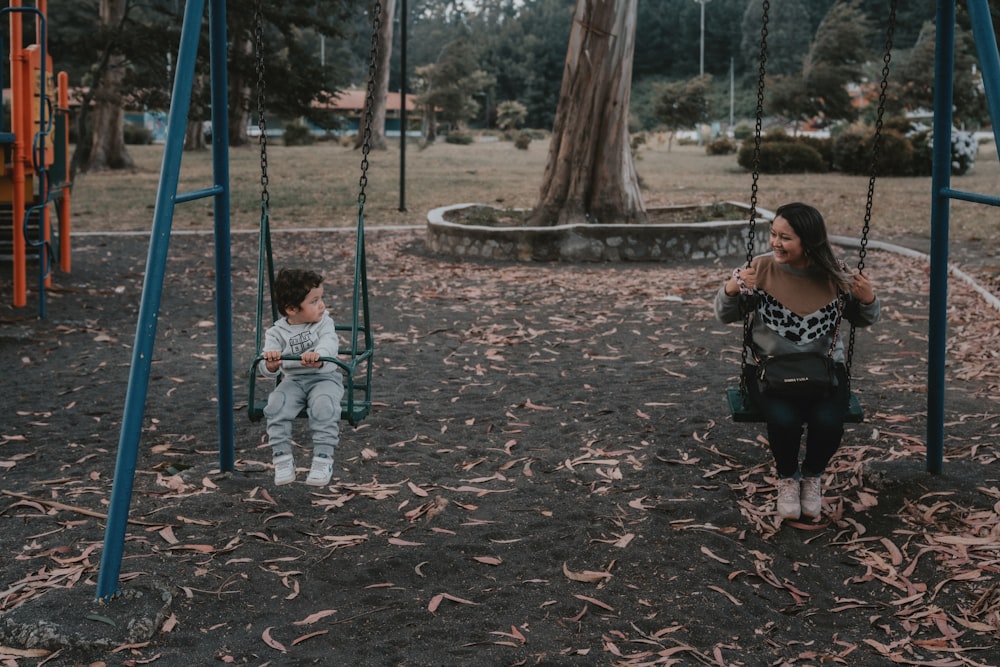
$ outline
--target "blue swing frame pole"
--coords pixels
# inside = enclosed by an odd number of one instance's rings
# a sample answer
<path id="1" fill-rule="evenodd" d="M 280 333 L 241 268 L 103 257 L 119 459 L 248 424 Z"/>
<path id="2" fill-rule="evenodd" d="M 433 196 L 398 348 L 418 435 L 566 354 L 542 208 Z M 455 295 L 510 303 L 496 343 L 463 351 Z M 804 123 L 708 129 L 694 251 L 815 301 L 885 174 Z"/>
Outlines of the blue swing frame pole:
<path id="1" fill-rule="evenodd" d="M 232 365 L 231 280 L 229 240 L 229 194 L 225 89 L 225 0 L 210 0 L 211 66 L 213 93 L 213 134 L 213 175 L 216 180 L 213 187 L 181 195 L 177 191 L 184 138 L 189 113 L 194 72 L 205 0 L 187 0 L 185 8 L 167 128 L 167 139 L 162 162 L 134 345 L 96 594 L 96 602 L 107 603 L 117 596 L 121 564 L 148 387 L 174 209 L 176 203 L 209 196 L 215 197 L 216 232 L 217 342 L 219 373 L 220 438 L 227 439 L 230 458 L 233 448 L 232 398 L 233 392 Z M 221 82 L 215 78 L 222 72 Z M 220 442 L 220 453 L 225 443 Z"/>
<path id="2" fill-rule="evenodd" d="M 931 229 L 929 330 L 928 349 L 928 410 L 926 466 L 929 472 L 940 473 L 943 467 L 945 368 L 947 333 L 948 237 L 951 198 L 1000 207 L 1000 196 L 951 189 L 951 130 L 953 125 L 956 0 L 938 0 L 936 18 L 934 122 Z M 1000 139 L 1000 56 L 987 0 L 968 0 L 967 4 L 995 141 Z M 950 140 L 936 140 L 945 137 Z"/>
<path id="3" fill-rule="evenodd" d="M 210 0 L 209 19 L 210 45 L 210 62 L 213 177 L 216 186 L 222 185 L 222 190 L 214 197 L 216 278 L 217 372 L 218 392 L 219 465 L 222 471 L 233 471 L 235 466 L 234 443 L 234 415 L 231 242 L 230 229 L 230 186 L 228 144 L 229 139 L 228 114 L 227 45 L 226 0 Z"/>
<path id="4" fill-rule="evenodd" d="M 933 154 L 931 222 L 930 275 L 927 396 L 927 426 L 926 467 L 929 472 L 938 473 L 942 472 L 943 456 L 945 381 L 945 352 L 947 329 L 948 256 L 950 201 L 946 191 L 950 187 L 951 169 L 951 144 L 954 50 L 955 0 L 938 0 L 936 20 L 935 89 L 934 95 Z"/>
<path id="5" fill-rule="evenodd" d="M 991 84 L 1000 84 L 1000 54 L 987 0 L 967 0 L 967 10 L 969 14 L 980 67 L 984 84 L 985 94 L 991 121 L 995 145 L 1000 145 L 1000 95 L 1000 86 Z M 997 205 L 995 200 L 992 204 Z"/>

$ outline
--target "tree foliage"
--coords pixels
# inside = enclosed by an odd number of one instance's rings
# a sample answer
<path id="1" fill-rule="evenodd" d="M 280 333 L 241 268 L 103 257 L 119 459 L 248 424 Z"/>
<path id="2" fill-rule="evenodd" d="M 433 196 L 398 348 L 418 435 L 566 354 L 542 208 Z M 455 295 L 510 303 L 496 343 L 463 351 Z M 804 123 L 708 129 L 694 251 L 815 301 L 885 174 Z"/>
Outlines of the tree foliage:
<path id="1" fill-rule="evenodd" d="M 499 100 L 515 100 L 527 107 L 526 126 L 547 129 L 553 126 L 575 2 L 571 0 L 409 0 L 409 15 L 396 21 L 387 88 L 398 91 L 405 77 L 408 91 L 414 91 L 416 69 L 439 64 L 443 46 L 465 38 L 470 59 L 490 82 L 472 96 L 478 108 L 471 118 L 492 124 Z M 782 116 L 801 117 L 818 110 L 830 117 L 842 114 L 846 100 L 836 82 L 847 78 L 878 80 L 888 9 L 884 0 L 859 0 L 848 4 L 856 13 L 837 17 L 837 0 L 789 0 L 770 3 L 768 30 L 767 99 Z M 308 3 L 275 3 L 263 1 L 267 113 L 272 121 L 305 117 L 326 126 L 331 121 L 310 104 L 318 96 L 350 87 L 364 87 L 368 77 L 372 27 L 369 0 L 319 0 Z M 639 2 L 632 82 L 632 130 L 648 129 L 656 123 L 654 84 L 689 80 L 699 71 L 700 5 L 690 0 Z M 736 116 L 744 118 L 754 113 L 762 5 L 758 0 L 711 0 L 705 4 L 705 72 L 713 77 L 706 96 L 714 102 L 715 121 L 727 117 L 731 101 Z M 172 76 L 185 0 L 122 0 L 128 3 L 127 21 L 114 46 L 126 58 L 124 86 L 131 108 L 165 109 L 169 103 Z M 90 87 L 100 73 L 99 53 L 110 35 L 98 29 L 98 0 L 49 0 L 49 41 L 56 68 L 69 71 L 71 86 Z M 935 0 L 898 3 L 890 96 L 896 87 L 905 89 L 893 100 L 910 107 L 932 86 L 933 69 L 926 66 L 926 51 L 933 55 L 932 32 L 921 35 L 922 25 L 934 18 Z M 253 0 L 228 0 L 228 16 L 231 142 L 244 142 L 247 123 L 253 121 L 257 89 L 253 47 Z M 208 50 L 201 44 L 191 115 L 197 122 L 208 119 Z M 958 80 L 972 69 L 956 69 L 956 114 L 965 118 L 983 118 L 981 99 L 968 93 L 976 82 Z M 855 62 L 838 62 L 842 45 L 866 46 L 863 71 L 858 75 Z M 407 72 L 401 72 L 400 50 L 403 18 L 407 29 Z M 851 33 L 860 15 L 874 30 Z M 1000 0 L 990 0 L 996 22 Z M 911 48 L 914 63 L 924 61 L 924 66 L 906 64 Z M 730 71 L 736 88 L 730 101 Z"/>
<path id="2" fill-rule="evenodd" d="M 475 51 L 468 39 L 463 37 L 449 43 L 443 48 L 440 57 L 436 62 L 418 69 L 418 80 L 417 89 L 421 91 L 417 98 L 418 103 L 434 111 L 444 121 L 459 129 L 463 129 L 469 119 L 474 117 L 480 113 L 481 105 L 475 97 L 483 93 L 488 86 L 493 85 L 492 77 L 479 68 Z"/>
<path id="3" fill-rule="evenodd" d="M 807 55 L 812 32 L 809 28 L 809 15 L 802 0 L 788 0 L 780 3 L 770 3 L 766 27 L 767 35 L 766 70 L 769 75 L 792 75 L 801 71 L 803 59 Z M 744 57 L 755 64 L 759 59 L 763 8 L 762 3 L 751 0 L 747 5 L 743 18 L 741 34 Z"/>
<path id="4" fill-rule="evenodd" d="M 704 121 L 709 117 L 710 109 L 707 95 L 709 88 L 711 77 L 707 75 L 684 81 L 673 82 L 661 84 L 655 110 L 658 121 L 671 132 L 671 143 L 674 131 L 691 128 Z"/>
<path id="5" fill-rule="evenodd" d="M 934 102 L 933 78 L 921 73 L 934 70 L 936 31 L 934 23 L 926 22 L 913 48 L 901 53 L 898 67 L 897 84 L 888 89 L 890 103 L 895 112 L 900 113 L 911 111 L 932 109 Z M 978 79 L 974 74 L 976 59 L 973 41 L 969 32 L 957 32 L 953 86 L 954 114 L 956 122 L 963 124 L 977 125 L 988 120 L 985 95 Z"/>
<path id="6" fill-rule="evenodd" d="M 71 86 L 90 88 L 104 76 L 108 66 L 99 54 L 120 54 L 121 89 L 129 94 L 121 102 L 131 109 L 166 109 L 169 105 L 185 1 L 181 0 L 151 0 L 142 3 L 125 0 L 122 25 L 102 29 L 99 22 L 99 0 L 51 0 L 48 4 L 50 50 L 58 68 L 70 72 Z M 294 117 L 315 114 L 310 103 L 318 96 L 340 90 L 349 80 L 349 64 L 339 59 L 321 59 L 321 41 L 343 41 L 346 18 L 356 11 L 353 0 L 318 0 L 308 3 L 261 3 L 263 14 L 268 112 L 279 116 Z M 252 107 L 257 83 L 254 48 L 254 0 L 228 0 L 227 7 L 229 102 L 230 140 L 235 144 L 245 141 L 247 120 Z M 208 118 L 208 36 L 206 11 L 200 36 L 199 61 L 192 82 L 191 121 L 200 123 Z"/>
<path id="7" fill-rule="evenodd" d="M 870 49 L 871 23 L 860 8 L 860 0 L 846 0 L 833 5 L 821 22 L 811 43 L 800 72 L 780 77 L 771 85 L 768 110 L 795 121 L 820 118 L 828 122 L 838 120 L 853 120 L 858 114 L 847 85 L 860 82 L 865 71 L 865 64 L 870 60 L 881 60 Z"/>
<path id="8" fill-rule="evenodd" d="M 527 108 L 522 104 L 514 100 L 505 100 L 498 105 L 497 110 L 497 127 L 505 132 L 510 132 L 523 126 L 525 120 L 527 116 Z"/>
<path id="9" fill-rule="evenodd" d="M 810 101 L 815 105 L 812 114 L 832 119 L 851 119 L 856 115 L 846 84 L 858 81 L 863 73 L 865 63 L 870 60 L 879 60 L 880 52 L 872 52 L 869 46 L 873 29 L 872 24 L 860 8 L 860 0 L 848 0 L 834 5 L 823 19 L 810 46 L 802 71 Z"/>
<path id="10" fill-rule="evenodd" d="M 495 82 L 487 97 L 494 100 L 516 100 L 525 105 L 527 112 L 525 123 L 533 127 L 551 127 L 554 119 L 555 105 L 561 82 L 574 4 L 573 0 L 529 0 L 521 5 L 510 0 L 504 0 L 495 7 L 489 4 L 490 10 L 482 12 L 468 24 L 480 54 L 479 64 L 494 76 Z"/>

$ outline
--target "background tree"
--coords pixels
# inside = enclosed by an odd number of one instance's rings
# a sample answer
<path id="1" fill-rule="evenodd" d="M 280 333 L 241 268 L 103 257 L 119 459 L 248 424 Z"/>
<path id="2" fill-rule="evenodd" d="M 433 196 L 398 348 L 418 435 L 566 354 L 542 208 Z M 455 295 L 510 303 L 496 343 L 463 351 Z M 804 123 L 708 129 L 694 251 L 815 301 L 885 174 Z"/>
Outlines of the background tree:
<path id="1" fill-rule="evenodd" d="M 634 50 L 638 0 L 578 0 L 573 19 L 559 99 L 539 201 L 527 218 L 529 223 L 538 226 L 590 222 L 645 222 L 646 213 L 630 148 L 628 122 L 632 59 Z"/>
<path id="2" fill-rule="evenodd" d="M 342 29 L 351 23 L 346 19 L 355 8 L 349 0 L 316 0 L 309 3 L 282 3 L 262 2 L 264 59 L 265 63 L 267 112 L 272 118 L 322 120 L 322 113 L 313 102 L 329 103 L 348 81 L 352 63 L 335 61 L 323 57 L 321 48 L 327 39 L 334 41 L 342 38 Z M 228 65 L 230 145 L 236 146 L 248 143 L 247 128 L 251 110 L 256 109 L 257 81 L 254 56 L 254 0 L 228 0 L 227 5 L 227 21 L 228 35 L 233 47 L 229 51 Z M 371 42 L 361 58 L 367 62 Z M 370 22 L 366 35 L 371 35 Z"/>
<path id="3" fill-rule="evenodd" d="M 512 100 L 507 100 L 498 104 L 497 111 L 497 126 L 510 139 L 513 135 L 513 131 L 523 126 L 525 120 L 527 116 L 527 108 L 519 102 Z"/>
<path id="4" fill-rule="evenodd" d="M 479 68 L 475 51 L 467 38 L 461 37 L 444 46 L 437 62 L 422 69 L 420 83 L 422 89 L 417 98 L 418 103 L 458 130 L 464 129 L 468 120 L 478 115 L 481 106 L 475 97 L 494 82 L 486 72 Z"/>
<path id="5" fill-rule="evenodd" d="M 936 30 L 933 23 L 927 21 L 912 49 L 903 52 L 900 57 L 897 72 L 893 79 L 897 84 L 889 88 L 892 110 L 898 114 L 919 110 L 930 111 L 933 107 L 934 62 L 935 52 Z M 975 67 L 976 62 L 975 45 L 971 33 L 966 30 L 956 30 L 956 45 L 954 79 L 954 118 L 956 123 L 976 126 L 989 121 L 985 98 Z"/>
<path id="6" fill-rule="evenodd" d="M 522 4 L 509 0 L 505 0 L 495 11 L 470 24 L 471 39 L 480 49 L 480 65 L 495 78 L 495 85 L 487 91 L 486 100 L 517 100 L 526 106 L 527 114 L 525 124 L 531 127 L 552 128 L 574 7 L 574 0 L 529 0 Z"/>
<path id="7" fill-rule="evenodd" d="M 861 83 L 866 71 L 866 63 L 872 61 L 882 62 L 882 51 L 872 51 L 870 36 L 873 31 L 872 24 L 860 8 L 860 0 L 851 0 L 833 5 L 818 27 L 799 74 L 774 77 L 766 98 L 768 112 L 782 116 L 797 123 L 818 118 L 827 123 L 838 120 L 853 120 L 858 114 L 848 89 L 849 83 Z"/>
<path id="8" fill-rule="evenodd" d="M 803 59 L 808 52 L 809 44 L 813 34 L 808 13 L 805 6 L 801 0 L 787 0 L 780 3 L 770 3 L 767 27 L 767 60 L 766 67 L 768 75 L 795 75 L 801 71 Z M 748 61 L 755 65 L 751 70 L 755 76 L 757 69 L 756 65 L 759 61 L 762 18 L 762 3 L 755 0 L 750 0 L 746 7 L 741 26 L 741 49 Z"/>
<path id="9" fill-rule="evenodd" d="M 434 105 L 426 102 L 421 96 L 422 93 L 428 90 L 429 82 L 429 78 L 433 69 L 433 65 L 426 65 L 415 69 L 413 80 L 414 89 L 417 93 L 416 102 L 418 106 L 422 107 L 423 111 L 421 118 L 421 135 L 426 143 L 434 143 L 437 138 L 437 124 L 436 109 Z"/>
<path id="10" fill-rule="evenodd" d="M 375 52 L 371 53 L 372 45 L 369 41 L 369 51 L 376 60 L 370 64 L 374 69 L 374 79 L 371 97 L 365 95 L 365 103 L 359 125 L 359 130 L 354 148 L 360 148 L 365 141 L 364 130 L 366 117 L 371 113 L 371 129 L 369 137 L 369 148 L 380 150 L 386 150 L 385 125 L 387 96 L 388 96 L 393 37 L 393 20 L 395 12 L 395 0 L 378 0 L 369 12 L 373 15 L 378 9 L 378 31 L 375 37 Z M 373 72 L 369 72 L 365 79 L 365 90 L 368 91 L 367 83 Z M 401 127 L 401 131 L 405 133 L 405 128 Z"/>
<path id="11" fill-rule="evenodd" d="M 851 120 L 857 115 L 847 88 L 848 83 L 860 81 L 865 70 L 864 66 L 867 61 L 880 61 L 884 50 L 873 51 L 870 46 L 873 29 L 872 23 L 860 9 L 860 0 L 851 0 L 835 4 L 820 23 L 812 42 L 802 70 L 808 96 L 813 108 L 803 111 L 811 116 L 822 116 L 830 120 Z"/>
<path id="12" fill-rule="evenodd" d="M 669 131 L 668 150 L 672 149 L 672 140 L 677 130 L 694 128 L 705 121 L 710 111 L 707 95 L 711 78 L 707 75 L 685 81 L 668 83 L 660 86 L 660 93 L 656 108 L 657 119 Z"/>
<path id="13" fill-rule="evenodd" d="M 494 100 L 517 100 L 528 109 L 525 126 L 548 129 L 554 126 L 575 0 L 410 0 L 406 80 L 411 81 L 417 69 L 438 62 L 442 46 L 463 36 L 470 45 L 475 63 L 494 81 L 473 98 L 488 108 L 476 115 L 487 120 L 494 118 Z M 276 128 L 279 121 L 304 117 L 324 127 L 336 127 L 335 113 L 313 107 L 314 100 L 348 87 L 363 87 L 367 80 L 371 39 L 370 0 L 318 0 L 308 3 L 263 3 L 269 127 Z M 690 0 L 659 0 L 639 4 L 630 89 L 630 121 L 635 131 L 656 127 L 657 86 L 673 81 L 687 81 L 699 72 L 699 4 Z M 167 110 L 184 0 L 129 0 L 123 29 L 116 34 L 118 52 L 125 57 L 122 103 L 131 110 Z M 728 119 L 730 65 L 736 82 L 732 105 L 737 118 L 753 116 L 760 30 L 760 0 L 712 0 L 706 4 L 705 71 L 713 76 L 708 93 L 718 120 Z M 96 92 L 106 34 L 99 29 L 99 0 L 49 0 L 49 41 L 56 68 L 69 72 L 71 87 Z M 819 25 L 835 0 L 789 0 L 772 4 L 769 26 L 768 100 L 781 94 L 780 74 L 801 79 L 804 61 Z M 254 0 L 227 0 L 228 16 L 231 144 L 243 143 L 257 102 L 252 43 Z M 896 58 L 914 46 L 923 23 L 934 19 L 935 0 L 913 0 L 899 5 L 894 38 Z M 887 15 L 886 0 L 860 0 L 860 9 L 876 28 L 869 37 L 869 80 L 877 80 Z M 207 95 L 208 51 L 201 48 L 195 76 L 200 80 L 192 98 L 191 129 L 193 139 L 209 110 Z M 90 151 L 88 115 L 92 108 L 86 105 L 74 124 L 78 158 Z M 904 82 L 895 63 L 889 89 L 914 81 L 930 81 L 931 70 L 917 71 Z M 396 47 L 389 65 L 389 89 L 403 79 Z M 1000 0 L 990 0 L 995 22 L 1000 14 Z M 959 7 L 960 26 L 968 16 Z M 957 67 L 956 78 L 971 71 Z M 398 44 L 400 30 L 393 30 L 393 41 Z"/>
<path id="14" fill-rule="evenodd" d="M 95 171 L 109 169 L 127 169 L 132 167 L 133 163 L 124 143 L 124 116 L 123 85 L 125 79 L 127 58 L 120 48 L 120 38 L 125 24 L 129 2 L 125 0 L 101 0 L 99 11 L 99 25 L 103 40 L 103 47 L 91 93 L 93 108 L 91 119 L 92 135 L 84 171 Z"/>

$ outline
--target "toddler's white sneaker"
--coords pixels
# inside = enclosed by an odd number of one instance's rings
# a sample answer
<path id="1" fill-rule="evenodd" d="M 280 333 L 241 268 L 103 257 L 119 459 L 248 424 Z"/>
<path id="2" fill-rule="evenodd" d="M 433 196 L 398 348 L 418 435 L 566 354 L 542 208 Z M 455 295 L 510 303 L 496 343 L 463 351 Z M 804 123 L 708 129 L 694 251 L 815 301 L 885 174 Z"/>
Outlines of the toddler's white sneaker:
<path id="1" fill-rule="evenodd" d="M 306 485 L 322 487 L 328 485 L 332 477 L 333 465 L 333 458 L 324 454 L 317 454 L 313 456 L 311 468 L 306 480 Z"/>
<path id="2" fill-rule="evenodd" d="M 281 454 L 273 458 L 274 472 L 274 482 L 276 486 L 285 485 L 293 482 L 295 478 L 295 466 L 293 454 Z"/>

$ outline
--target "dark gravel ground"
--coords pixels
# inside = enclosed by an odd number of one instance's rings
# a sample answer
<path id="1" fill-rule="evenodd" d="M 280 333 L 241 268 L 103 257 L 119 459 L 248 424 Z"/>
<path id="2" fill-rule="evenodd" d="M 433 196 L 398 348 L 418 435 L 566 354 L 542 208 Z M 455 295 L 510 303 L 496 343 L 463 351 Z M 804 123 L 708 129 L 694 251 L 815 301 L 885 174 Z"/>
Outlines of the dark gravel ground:
<path id="1" fill-rule="evenodd" d="M 0 564 L 0 665 L 13 665 L 749 665 L 1000 665 L 1000 472 L 997 461 L 997 313 L 958 280 L 950 293 L 945 473 L 925 473 L 927 333 L 926 265 L 887 253 L 871 252 L 868 262 L 884 303 L 884 321 L 859 333 L 853 373 L 867 421 L 851 426 L 827 479 L 823 519 L 782 525 L 774 518 L 772 472 L 761 425 L 732 423 L 722 395 L 738 374 L 740 329 L 713 321 L 710 298 L 730 267 L 705 263 L 690 266 L 461 263 L 426 255 L 418 233 L 375 231 L 368 244 L 376 344 L 373 413 L 357 428 L 345 427 L 330 487 L 273 486 L 262 424 L 247 421 L 245 368 L 254 354 L 256 238 L 234 236 L 236 471 L 219 472 L 212 246 L 205 236 L 177 236 L 172 242 L 122 567 L 122 596 L 103 607 L 94 602 L 147 246 L 144 236 L 87 236 L 76 243 L 73 274 L 56 276 L 45 320 L 0 307 L 0 350 L 12 376 L 0 400 L 0 528 L 8 555 Z M 326 274 L 328 294 L 348 293 L 352 244 L 339 234 L 309 233 L 276 237 L 279 267 L 291 257 Z M 309 439 L 304 424 L 297 432 L 299 465 L 308 465 Z M 3 271 L 0 292 L 10 294 L 9 271 Z M 330 303 L 335 319 L 344 301 Z"/>

